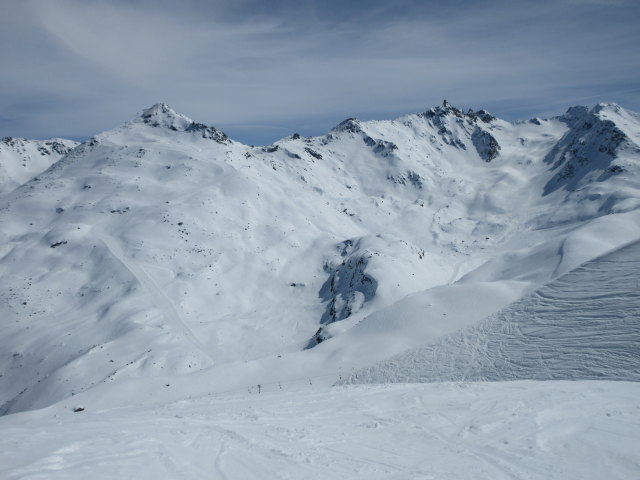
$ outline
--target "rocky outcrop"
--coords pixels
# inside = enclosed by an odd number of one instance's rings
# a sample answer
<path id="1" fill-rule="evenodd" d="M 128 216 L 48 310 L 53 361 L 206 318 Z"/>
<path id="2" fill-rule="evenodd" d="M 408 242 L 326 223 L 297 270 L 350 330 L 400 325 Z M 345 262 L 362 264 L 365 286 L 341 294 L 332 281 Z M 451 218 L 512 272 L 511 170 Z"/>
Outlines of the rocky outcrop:
<path id="1" fill-rule="evenodd" d="M 216 128 L 192 121 L 190 118 L 176 112 L 165 103 L 159 103 L 143 111 L 139 116 L 134 119 L 134 122 L 141 122 L 153 127 L 166 128 L 173 131 L 182 131 L 192 133 L 200 136 L 206 139 L 210 139 L 222 144 L 226 143 L 230 141 L 226 134 Z"/>
<path id="2" fill-rule="evenodd" d="M 613 108 L 606 104 L 601 104 L 590 110 L 584 107 L 571 107 L 560 119 L 570 127 L 568 131 L 547 156 L 545 160 L 556 173 L 547 184 L 544 191 L 545 195 L 561 188 L 571 191 L 575 190 L 582 180 L 591 174 L 597 175 L 592 180 L 600 181 L 611 176 L 622 172 L 624 167 L 612 164 L 617 156 L 617 152 L 626 144 L 631 143 L 629 137 L 611 120 L 601 113 L 607 108 Z"/>
<path id="3" fill-rule="evenodd" d="M 229 139 L 225 133 L 221 131 L 214 127 L 204 125 L 204 124 L 193 122 L 184 131 L 199 134 L 202 138 L 214 140 L 218 143 L 223 144 L 229 142 Z"/>
<path id="4" fill-rule="evenodd" d="M 471 137 L 473 144 L 479 155 L 485 162 L 489 162 L 495 159 L 499 154 L 501 147 L 495 138 L 487 131 L 478 127 L 476 127 L 473 132 Z"/>
<path id="5" fill-rule="evenodd" d="M 326 339 L 322 326 L 338 321 L 346 319 L 361 309 L 365 303 L 369 301 L 375 296 L 378 285 L 377 280 L 365 272 L 367 265 L 373 253 L 366 251 L 360 251 L 359 242 L 351 240 L 346 240 L 338 245 L 337 249 L 340 253 L 341 262 L 329 262 L 324 265 L 324 270 L 329 276 L 321 288 L 319 294 L 322 301 L 328 303 L 321 319 L 321 325 L 311 342 L 311 346 L 321 342 Z"/>

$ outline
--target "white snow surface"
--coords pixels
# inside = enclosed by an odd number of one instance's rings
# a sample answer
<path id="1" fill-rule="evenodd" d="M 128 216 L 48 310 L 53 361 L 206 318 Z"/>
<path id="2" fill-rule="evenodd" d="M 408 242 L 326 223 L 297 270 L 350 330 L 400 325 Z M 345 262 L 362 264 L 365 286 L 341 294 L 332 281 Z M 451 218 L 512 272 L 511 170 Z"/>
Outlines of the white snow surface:
<path id="1" fill-rule="evenodd" d="M 638 268 L 640 232 L 640 118 L 615 104 L 570 108 L 563 117 L 508 123 L 482 111 L 465 113 L 446 103 L 422 113 L 387 121 L 346 120 L 324 136 L 305 138 L 296 134 L 264 147 L 245 146 L 160 104 L 74 148 L 50 167 L 40 166 L 0 194 L 0 427 L 4 431 L 0 477 L 15 478 L 81 478 L 89 468 L 97 477 L 236 478 L 328 478 L 471 478 L 580 478 L 634 478 L 639 458 L 630 448 L 638 433 L 637 383 L 591 382 L 584 379 L 638 380 Z M 364 381 L 494 380 L 498 383 L 331 387 L 335 382 Z M 558 381 L 501 383 L 512 380 L 553 379 Z M 525 413 L 506 414 L 522 402 Z"/>
<path id="2" fill-rule="evenodd" d="M 420 382 L 537 379 L 543 380 L 562 379 L 598 379 L 640 381 L 640 252 L 640 242 L 635 242 L 597 259 L 588 262 L 544 286 L 535 292 L 482 321 L 444 337 L 432 345 L 409 351 L 353 374 L 345 382 L 350 383 Z"/>
<path id="3" fill-rule="evenodd" d="M 628 480 L 636 478 L 640 467 L 640 384 L 623 382 L 518 382 L 498 383 L 452 383 L 345 387 L 328 390 L 311 387 L 243 394 L 203 396 L 164 404 L 162 392 L 173 388 L 151 383 L 147 386 L 158 402 L 149 408 L 127 407 L 95 411 L 90 405 L 70 402 L 40 410 L 3 417 L 0 441 L 0 477 L 7 480 L 91 478 L 180 479 L 328 479 L 452 479 Z M 85 410 L 74 414 L 70 408 L 85 405 Z"/>
<path id="4" fill-rule="evenodd" d="M 79 144 L 75 141 L 57 138 L 46 140 L 31 140 L 20 138 L 5 137 L 0 140 L 0 196 L 16 188 L 46 169 Z"/>

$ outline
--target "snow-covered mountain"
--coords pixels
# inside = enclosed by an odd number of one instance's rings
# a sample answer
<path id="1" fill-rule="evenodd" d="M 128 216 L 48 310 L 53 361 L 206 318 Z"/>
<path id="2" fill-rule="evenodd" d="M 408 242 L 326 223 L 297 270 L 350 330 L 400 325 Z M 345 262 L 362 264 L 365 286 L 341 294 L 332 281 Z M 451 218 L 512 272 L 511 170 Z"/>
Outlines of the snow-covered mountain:
<path id="1" fill-rule="evenodd" d="M 46 169 L 77 146 L 78 142 L 70 140 L 56 138 L 48 140 L 31 140 L 20 138 L 5 137 L 0 140 L 0 195 L 16 188 Z"/>
<path id="2" fill-rule="evenodd" d="M 354 369 L 365 367 L 478 322 L 593 259 L 640 238 L 640 118 L 615 104 L 600 104 L 591 109 L 576 106 L 557 118 L 508 123 L 484 111 L 462 111 L 446 103 L 427 111 L 389 121 L 345 120 L 324 136 L 306 138 L 296 134 L 264 147 L 252 147 L 233 141 L 216 128 L 197 123 L 162 103 L 147 109 L 128 122 L 79 145 L 34 178 L 0 197 L 0 319 L 4 331 L 0 362 L 0 402 L 2 414 L 37 408 L 74 396 L 118 402 L 144 398 L 150 383 L 141 379 L 172 378 L 167 384 L 219 392 L 254 384 L 316 378 L 328 384 Z M 638 355 L 631 353 L 631 365 L 638 365 Z"/>

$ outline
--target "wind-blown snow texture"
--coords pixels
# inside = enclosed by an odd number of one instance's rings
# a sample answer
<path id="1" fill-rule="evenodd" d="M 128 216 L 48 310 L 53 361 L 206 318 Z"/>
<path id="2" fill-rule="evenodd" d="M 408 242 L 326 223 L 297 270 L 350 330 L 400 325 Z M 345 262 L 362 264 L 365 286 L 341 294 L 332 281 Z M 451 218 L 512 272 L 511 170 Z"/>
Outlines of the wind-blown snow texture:
<path id="1" fill-rule="evenodd" d="M 28 174 L 36 176 L 17 188 L 9 185 L 0 199 L 0 317 L 3 333 L 0 367 L 0 411 L 5 414 L 47 406 L 85 391 L 135 388 L 135 379 L 195 374 L 215 384 L 215 391 L 303 377 L 336 377 L 438 339 L 479 321 L 590 260 L 640 238 L 640 122 L 637 115 L 613 104 L 571 108 L 561 117 L 508 124 L 484 111 L 466 113 L 446 103 L 427 111 L 390 121 L 345 120 L 326 135 L 309 138 L 293 135 L 266 147 L 251 147 L 233 141 L 216 128 L 199 124 L 163 104 L 153 106 L 118 128 L 99 134 L 78 146 L 60 141 L 62 159 Z M 554 378 L 572 378 L 573 370 L 555 372 Z"/>
<path id="2" fill-rule="evenodd" d="M 143 410 L 135 406 L 95 411 L 89 408 L 76 414 L 63 405 L 4 417 L 0 439 L 0 477 L 9 480 L 40 478 L 52 479 L 87 478 L 87 471 L 95 479 L 133 478 L 140 479 L 328 479 L 451 479 L 630 480 L 636 478 L 640 463 L 640 418 L 638 414 L 639 383 L 617 382 L 512 382 L 508 383 L 362 386 L 327 391 L 311 388 L 250 395 L 207 396 L 156 405 Z"/>
<path id="3" fill-rule="evenodd" d="M 599 379 L 640 381 L 640 252 L 640 241 L 595 260 L 588 262 L 544 286 L 539 290 L 479 323 L 445 337 L 433 345 L 405 353 L 354 374 L 348 379 L 347 383 L 374 382 L 485 381 L 527 379 Z"/>

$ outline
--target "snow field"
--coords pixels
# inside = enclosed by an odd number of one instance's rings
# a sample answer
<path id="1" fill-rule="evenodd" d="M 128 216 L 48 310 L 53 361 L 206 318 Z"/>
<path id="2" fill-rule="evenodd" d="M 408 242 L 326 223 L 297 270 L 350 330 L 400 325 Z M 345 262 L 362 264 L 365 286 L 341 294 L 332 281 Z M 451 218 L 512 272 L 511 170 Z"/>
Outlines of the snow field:
<path id="1" fill-rule="evenodd" d="M 60 405 L 41 410 L 12 415 L 3 419 L 3 434 L 0 438 L 0 477 L 8 480 L 81 478 L 192 479 L 300 479 L 485 479 L 596 480 L 635 479 L 640 467 L 640 451 L 635 447 L 640 441 L 640 384 L 620 382 L 525 382 L 497 383 L 442 383 L 438 384 L 312 388 L 262 394 L 214 395 L 163 404 L 150 408 L 129 407 L 97 410 L 85 404 L 86 410 L 76 413 Z"/>
<path id="2" fill-rule="evenodd" d="M 636 241 L 574 269 L 484 320 L 469 326 L 418 349 L 409 351 L 353 374 L 345 382 L 362 383 L 453 381 L 495 381 L 525 379 L 549 380 L 554 379 L 576 380 L 593 379 L 640 381 L 640 255 L 640 242 Z"/>

